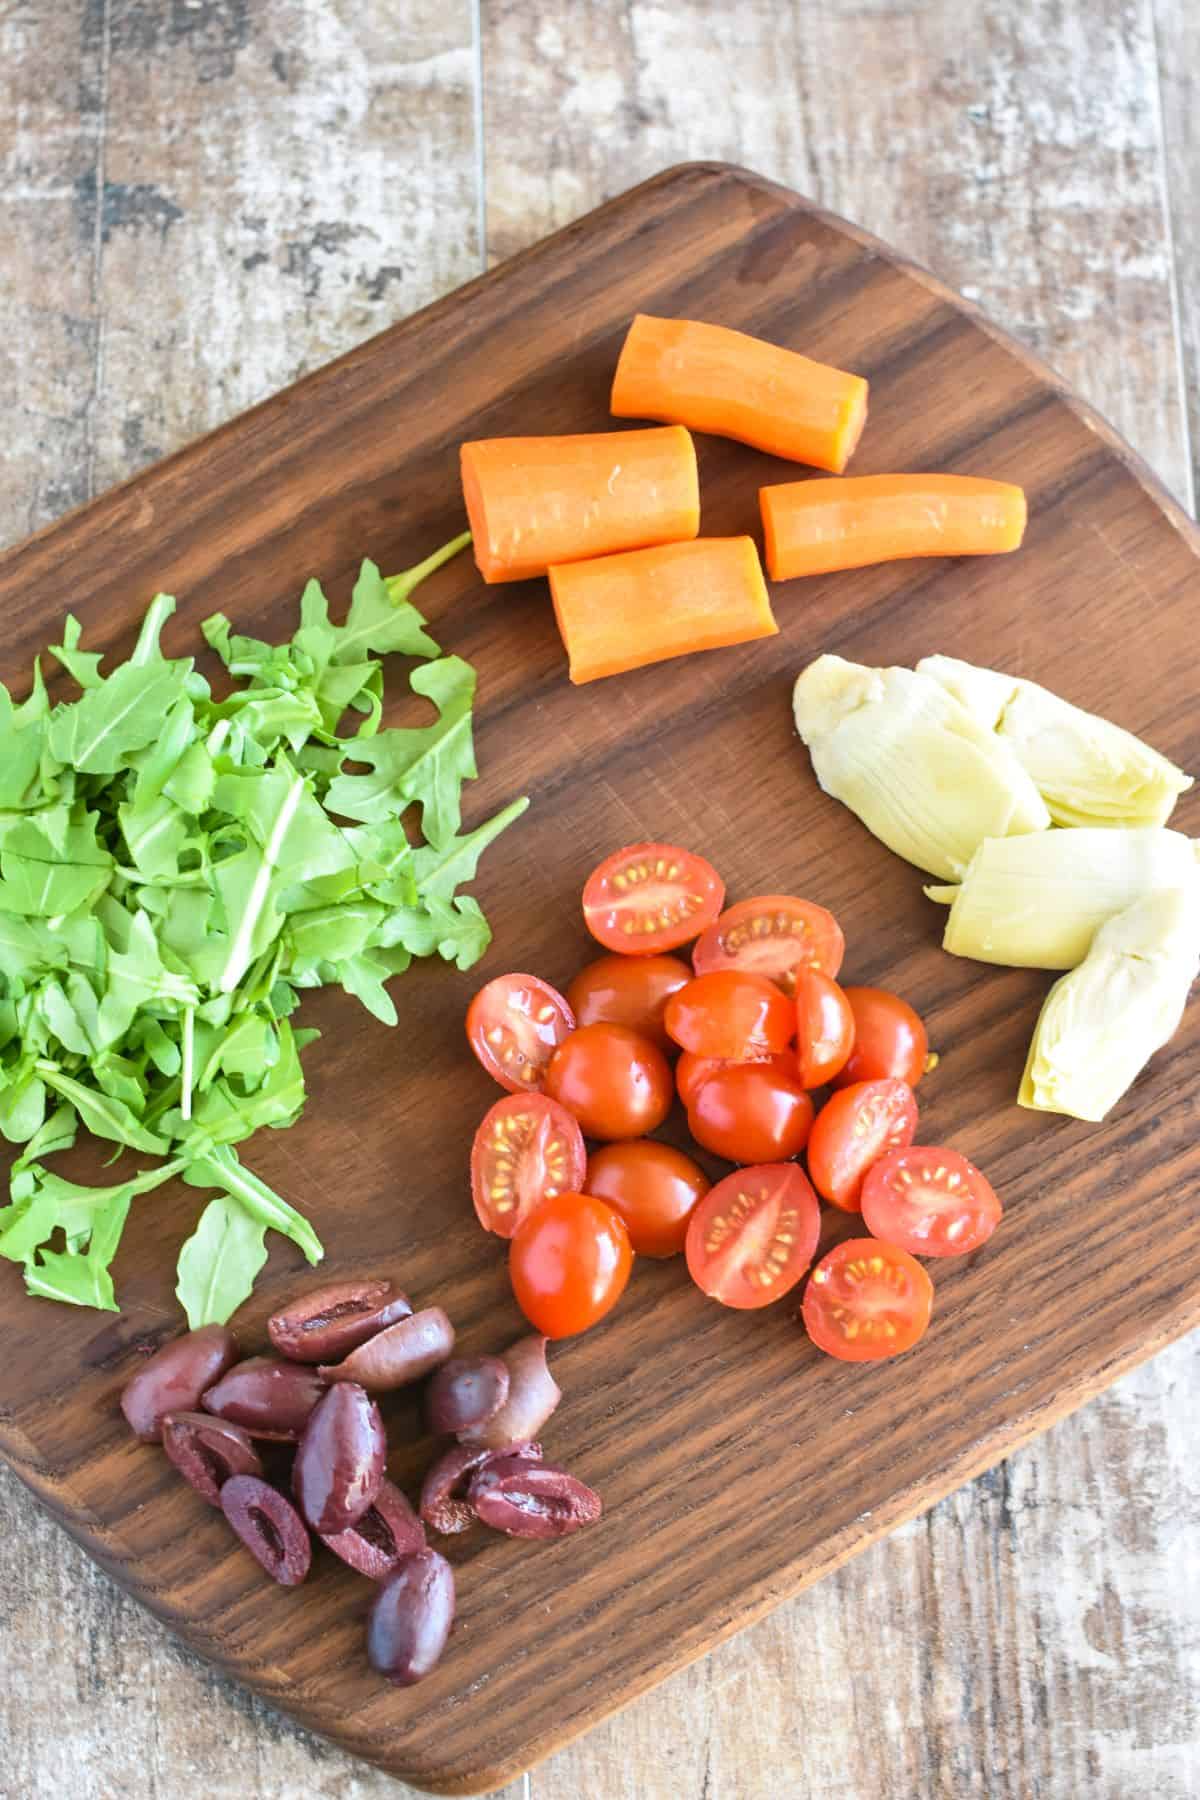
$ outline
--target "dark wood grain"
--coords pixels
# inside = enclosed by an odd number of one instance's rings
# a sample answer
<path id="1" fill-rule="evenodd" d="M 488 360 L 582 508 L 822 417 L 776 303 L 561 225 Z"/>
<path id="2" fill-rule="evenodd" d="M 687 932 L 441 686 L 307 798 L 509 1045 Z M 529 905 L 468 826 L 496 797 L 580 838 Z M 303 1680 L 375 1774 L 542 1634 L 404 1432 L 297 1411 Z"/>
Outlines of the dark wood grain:
<path id="1" fill-rule="evenodd" d="M 617 1316 L 555 1357 L 568 1398 L 549 1435 L 555 1451 L 606 1496 L 606 1523 L 573 1541 L 524 1546 L 474 1533 L 453 1546 L 461 1608 L 451 1654 L 419 1691 L 399 1695 L 371 1676 L 361 1657 L 366 1588 L 324 1561 L 300 1594 L 272 1589 L 212 1513 L 120 1429 L 115 1400 L 140 1343 L 174 1331 L 173 1255 L 200 1202 L 183 1188 L 141 1204 L 118 1262 L 119 1320 L 26 1301 L 17 1270 L 0 1270 L 0 1449 L 99 1560 L 196 1646 L 297 1717 L 421 1786 L 466 1793 L 501 1782 L 1005 1453 L 1200 1317 L 1200 1226 L 1191 1197 L 1200 1163 L 1192 1023 L 1102 1128 L 1021 1113 L 1012 1101 L 1045 978 L 948 959 L 918 879 L 818 791 L 791 728 L 787 694 L 797 668 L 819 651 L 907 664 L 933 649 L 1018 669 L 1142 732 L 1185 765 L 1200 760 L 1188 654 L 1198 571 L 1195 531 L 1128 449 L 1038 365 L 933 280 L 863 234 L 757 177 L 720 165 L 689 165 L 657 178 L 49 530 L 0 561 L 5 675 L 15 679 L 70 603 L 96 643 L 121 645 L 156 587 L 179 594 L 174 647 L 217 605 L 255 632 L 281 631 L 310 572 L 344 595 L 360 555 L 403 567 L 459 528 L 456 446 L 465 434 L 602 428 L 615 348 L 634 308 L 707 317 L 773 337 L 871 377 L 872 415 L 855 470 L 934 467 L 1020 479 L 1030 494 L 1031 530 L 1020 558 L 888 566 L 777 590 L 778 639 L 572 690 L 542 583 L 486 591 L 462 558 L 423 591 L 442 642 L 477 663 L 481 687 L 477 813 L 519 790 L 535 802 L 477 884 L 497 930 L 485 973 L 517 964 L 563 983 L 587 951 L 576 904 L 580 882 L 597 855 L 636 834 L 692 842 L 714 857 L 734 894 L 770 887 L 811 892 L 845 920 L 853 976 L 900 987 L 926 1015 L 943 1063 L 922 1089 L 925 1137 L 952 1141 L 989 1171 L 1008 1204 L 1007 1226 L 990 1248 L 937 1272 L 936 1328 L 904 1364 L 860 1368 L 819 1359 L 786 1306 L 749 1316 L 704 1304 L 676 1265 L 641 1267 Z M 326 1037 L 310 1056 L 311 1104 L 297 1128 L 257 1139 L 246 1159 L 312 1215 L 327 1244 L 330 1275 L 384 1266 L 453 1314 L 467 1349 L 498 1346 L 519 1329 L 498 1246 L 475 1229 L 464 1177 L 471 1132 L 493 1091 L 462 1048 L 460 1014 L 476 980 L 438 966 L 403 978 L 401 1028 L 391 1035 L 338 995 L 305 1002 Z M 705 530 L 726 534 L 752 526 L 756 486 L 790 472 L 771 458 L 712 439 L 700 445 Z M 243 1320 L 247 1341 L 305 1276 L 277 1249 Z M 398 1443 L 412 1414 L 397 1409 L 395 1474 L 411 1479 L 426 1448 Z M 1194 831 L 1199 808 L 1189 795 L 1177 821 Z"/>

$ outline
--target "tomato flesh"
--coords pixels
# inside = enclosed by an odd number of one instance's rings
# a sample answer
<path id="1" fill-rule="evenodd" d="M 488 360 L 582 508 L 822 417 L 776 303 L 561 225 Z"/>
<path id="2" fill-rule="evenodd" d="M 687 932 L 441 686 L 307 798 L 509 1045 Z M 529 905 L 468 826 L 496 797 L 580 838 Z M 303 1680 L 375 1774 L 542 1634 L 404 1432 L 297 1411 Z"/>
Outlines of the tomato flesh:
<path id="1" fill-rule="evenodd" d="M 540 1090 L 548 1063 L 555 1050 L 574 1028 L 575 1020 L 567 1001 L 558 991 L 538 977 L 525 974 L 510 974 L 494 978 L 476 993 L 467 1012 L 466 1029 L 471 1047 L 482 1066 L 503 1088 L 514 1093 Z"/>
<path id="2" fill-rule="evenodd" d="M 688 1127 L 696 1143 L 725 1159 L 742 1164 L 779 1163 L 799 1154 L 808 1140 L 813 1121 L 813 1103 L 795 1071 L 782 1056 L 769 1063 L 727 1063 L 703 1082 L 688 1109 Z"/>
<path id="3" fill-rule="evenodd" d="M 516 1300 L 533 1327 L 547 1338 L 556 1339 L 581 1333 L 599 1320 L 615 1305 L 626 1285 L 632 1264 L 632 1251 L 628 1231 L 621 1217 L 604 1200 L 581 1193 L 565 1193 L 543 1201 L 521 1224 L 510 1243 L 510 1276 Z"/>
<path id="4" fill-rule="evenodd" d="M 908 1350 L 921 1338 L 929 1322 L 934 1291 L 928 1274 L 906 1250 L 871 1238 L 845 1240 L 827 1253 L 814 1268 L 802 1301 L 802 1318 L 811 1339 L 818 1348 L 843 1361 L 881 1360 Z"/>
<path id="5" fill-rule="evenodd" d="M 809 1181 L 794 1163 L 764 1164 L 738 1170 L 711 1188 L 693 1212 L 687 1231 L 686 1252 L 689 1273 L 704 1293 L 729 1307 L 743 1309 L 759 1308 L 779 1298 L 797 1283 L 811 1262 L 820 1231 L 820 1208 Z"/>
<path id="6" fill-rule="evenodd" d="M 673 949 L 694 939 L 719 913 L 724 897 L 724 883 L 708 861 L 679 847 L 658 843 L 643 843 L 622 848 L 604 860 L 590 875 L 583 890 L 583 912 L 588 931 L 606 948 L 628 955 L 646 955 Z"/>
<path id="7" fill-rule="evenodd" d="M 545 1091 L 573 1114 L 587 1137 L 616 1140 L 644 1136 L 660 1126 L 670 1109 L 674 1090 L 670 1068 L 662 1052 L 648 1039 L 618 1024 L 595 1023 L 577 1029 L 560 1044 L 550 1060 L 545 1075 Z"/>
<path id="8" fill-rule="evenodd" d="M 785 1050 L 795 1033 L 795 1011 L 774 983 L 758 976 L 724 969 L 697 977 L 668 1000 L 665 1013 L 666 1030 L 675 1043 L 695 1055 L 728 1060 L 743 1060 L 763 1054 L 776 1054 Z"/>
<path id="9" fill-rule="evenodd" d="M 895 1150 L 880 1158 L 867 1173 L 862 1190 L 863 1222 L 872 1234 L 915 1255 L 943 1257 L 964 1254 L 981 1246 L 990 1237 L 1002 1215 L 1002 1206 L 990 1183 L 972 1163 L 950 1148 L 922 1145 Z"/>
<path id="10" fill-rule="evenodd" d="M 698 975 L 722 969 L 735 969 L 758 974 L 775 981 L 788 996 L 795 992 L 795 977 L 800 968 L 815 968 L 832 978 L 838 974 L 844 955 L 844 936 L 834 916 L 818 904 L 790 895 L 763 895 L 741 901 L 723 912 L 695 946 L 692 959 Z"/>
<path id="11" fill-rule="evenodd" d="M 586 1168 L 586 1151 L 578 1123 L 564 1107 L 542 1094 L 513 1094 L 497 1102 L 487 1112 L 476 1133 L 471 1154 L 471 1185 L 475 1211 L 485 1229 L 510 1239 L 523 1219 L 544 1199 L 582 1187 Z"/>
<path id="12" fill-rule="evenodd" d="M 692 979 L 692 970 L 683 960 L 667 955 L 629 957 L 615 954 L 599 958 L 586 966 L 569 985 L 566 997 L 579 1026 L 600 1022 L 621 1024 L 650 1038 L 664 1051 L 674 1048 L 665 1030 L 664 1015 L 668 999 Z"/>
<path id="13" fill-rule="evenodd" d="M 680 1054 L 675 1067 L 675 1077 L 678 1094 L 685 1108 L 690 1107 L 700 1089 L 714 1074 L 745 1063 L 769 1064 L 791 1075 L 795 1075 L 795 1065 L 791 1056 L 786 1052 L 773 1055 L 765 1053 L 739 1059 L 736 1063 L 729 1059 L 702 1057 L 685 1051 Z"/>
<path id="14" fill-rule="evenodd" d="M 626 1222 L 634 1252 L 657 1258 L 669 1257 L 683 1250 L 690 1213 L 711 1185 L 706 1175 L 690 1157 L 668 1145 L 645 1139 L 606 1145 L 594 1153 L 588 1162 L 585 1191 L 605 1200 Z"/>
<path id="15" fill-rule="evenodd" d="M 861 1211 L 861 1188 L 866 1171 L 885 1153 L 909 1145 L 915 1134 L 918 1115 L 911 1089 L 899 1080 L 880 1080 L 860 1083 L 836 1091 L 817 1116 L 808 1141 L 808 1169 L 817 1190 L 826 1199 L 849 1213 Z"/>
<path id="16" fill-rule="evenodd" d="M 803 968 L 797 972 L 795 989 L 797 1016 L 797 1053 L 801 1082 L 807 1089 L 823 1085 L 837 1076 L 851 1055 L 855 1038 L 855 1018 L 846 996 L 833 980 L 818 970 Z"/>
<path id="17" fill-rule="evenodd" d="M 928 1041 L 925 1026 L 913 1008 L 896 994 L 881 989 L 850 986 L 843 991 L 854 1018 L 855 1033 L 852 1051 L 833 1084 L 839 1087 L 866 1080 L 899 1079 L 914 1088 L 925 1073 L 928 1050 Z"/>

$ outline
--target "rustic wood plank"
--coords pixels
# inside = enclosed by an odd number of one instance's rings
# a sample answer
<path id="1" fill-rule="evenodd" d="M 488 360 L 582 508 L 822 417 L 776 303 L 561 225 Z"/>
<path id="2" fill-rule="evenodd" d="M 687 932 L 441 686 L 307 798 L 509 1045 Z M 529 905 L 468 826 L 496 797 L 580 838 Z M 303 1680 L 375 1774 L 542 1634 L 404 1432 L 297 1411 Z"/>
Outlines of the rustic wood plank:
<path id="1" fill-rule="evenodd" d="M 1179 337 L 1189 418 L 1194 501 L 1200 490 L 1200 207 L 1200 13 L 1190 0 L 1154 0 L 1165 152 L 1165 178 L 1175 261 L 1175 291 Z"/>

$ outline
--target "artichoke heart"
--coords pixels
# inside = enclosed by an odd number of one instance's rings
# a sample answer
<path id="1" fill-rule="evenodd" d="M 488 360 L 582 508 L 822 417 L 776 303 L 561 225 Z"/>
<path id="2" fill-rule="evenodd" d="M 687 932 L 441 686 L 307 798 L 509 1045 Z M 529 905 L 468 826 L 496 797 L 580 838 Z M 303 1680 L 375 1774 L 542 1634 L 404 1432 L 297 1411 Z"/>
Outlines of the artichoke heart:
<path id="1" fill-rule="evenodd" d="M 941 655 L 922 658 L 916 669 L 939 683 L 973 714 L 980 726 L 997 734 L 1011 749 L 1036 786 L 1056 824 L 1067 826 L 1162 826 L 1169 817 L 1179 795 L 1192 786 L 1192 779 L 1166 758 L 1126 730 L 1063 699 L 1035 683 Z"/>
<path id="2" fill-rule="evenodd" d="M 1047 806 L 1010 747 L 933 677 L 900 667 L 870 668 L 827 654 L 813 661 L 796 680 L 793 699 L 796 728 L 808 748 L 820 788 L 849 807 L 883 843 L 917 867 L 944 878 L 960 879 L 983 839 L 1044 832 L 1051 822 Z"/>
<path id="3" fill-rule="evenodd" d="M 944 949 L 954 954 L 1003 965 L 1068 970 L 1083 962 L 1101 925 L 1150 892 L 1182 888 L 1200 905 L 1200 845 L 1174 829 L 1148 828 L 1084 828 L 989 839 L 979 846 L 959 886 L 925 888 L 928 898 L 951 906 L 943 940 Z"/>
<path id="4" fill-rule="evenodd" d="M 1099 928 L 1085 960 L 1053 985 L 1042 1008 L 1017 1099 L 1022 1106 L 1097 1122 L 1105 1117 L 1156 1051 L 1168 1042 L 1179 1026 L 1191 985 L 1200 967 L 1200 899 L 1194 886 L 1159 891 L 1142 897 Z"/>

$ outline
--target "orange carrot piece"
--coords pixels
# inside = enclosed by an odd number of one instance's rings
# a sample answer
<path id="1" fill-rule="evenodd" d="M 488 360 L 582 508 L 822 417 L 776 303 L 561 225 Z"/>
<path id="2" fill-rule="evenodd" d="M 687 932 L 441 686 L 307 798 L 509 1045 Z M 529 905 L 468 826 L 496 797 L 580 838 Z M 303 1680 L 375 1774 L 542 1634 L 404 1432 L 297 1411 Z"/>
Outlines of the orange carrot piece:
<path id="1" fill-rule="evenodd" d="M 486 583 L 514 581 L 545 574 L 550 565 L 696 537 L 699 529 L 699 494 L 695 447 L 687 430 L 673 427 L 549 437 L 498 438 L 464 443 L 461 449 L 462 482 L 477 564 Z"/>
<path id="2" fill-rule="evenodd" d="M 694 651 L 724 647 L 777 633 L 755 543 L 750 537 L 705 538 L 553 567 L 548 574 L 558 626 L 568 655 L 570 680 L 578 684 Z"/>
<path id="3" fill-rule="evenodd" d="M 638 314 L 632 321 L 620 355 L 612 389 L 611 410 L 615 416 L 659 419 L 744 442 L 781 457 L 841 474 L 857 444 L 867 415 L 867 380 L 809 359 L 798 353 L 718 325 Z"/>
<path id="4" fill-rule="evenodd" d="M 779 581 L 904 558 L 1004 553 L 1020 547 L 1026 522 L 1026 501 L 1022 488 L 996 480 L 947 474 L 897 474 L 809 480 L 760 488 L 759 495 L 770 578 Z"/>

